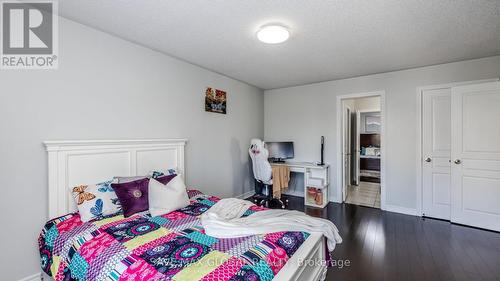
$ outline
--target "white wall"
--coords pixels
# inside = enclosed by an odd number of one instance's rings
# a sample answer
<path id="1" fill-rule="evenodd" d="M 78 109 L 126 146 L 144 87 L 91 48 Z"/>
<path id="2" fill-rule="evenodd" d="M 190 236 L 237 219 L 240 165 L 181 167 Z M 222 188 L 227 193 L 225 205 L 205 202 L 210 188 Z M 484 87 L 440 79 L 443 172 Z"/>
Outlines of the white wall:
<path id="1" fill-rule="evenodd" d="M 263 94 L 260 89 L 200 68 L 67 20 L 60 19 L 60 44 L 59 69 L 54 71 L 0 71 L 0 184 L 2 191 L 0 210 L 2 231 L 0 231 L 2 280 L 15 280 L 39 272 L 39 256 L 37 252 L 37 236 L 47 218 L 47 156 L 42 144 L 43 140 L 165 138 L 188 138 L 186 157 L 188 185 L 214 195 L 225 196 L 239 195 L 253 188 L 248 161 L 247 148 L 252 137 L 263 137 Z M 228 91 L 228 115 L 204 112 L 204 92 L 207 85 Z"/>
<path id="2" fill-rule="evenodd" d="M 372 112 L 380 111 L 381 107 L 380 103 L 381 99 L 380 96 L 374 96 L 370 97 L 352 98 L 342 100 L 342 104 L 347 107 L 352 111 L 356 111 L 357 110 L 367 112 L 374 111 Z"/>
<path id="3" fill-rule="evenodd" d="M 326 139 L 325 160 L 331 164 L 336 164 L 336 158 L 341 152 L 336 150 L 337 145 L 336 134 L 336 96 L 382 90 L 386 92 L 386 148 L 387 157 L 386 202 L 393 209 L 411 211 L 416 209 L 416 159 L 417 137 L 417 99 L 416 88 L 421 86 L 481 79 L 496 78 L 500 77 L 500 56 L 387 73 L 361 77 L 265 91 L 265 139 L 271 141 L 294 140 L 295 159 L 306 161 L 318 161 L 320 136 L 325 135 Z M 332 194 L 336 197 L 336 166 L 331 168 L 333 183 Z M 330 198 L 337 201 L 337 197 Z"/>
<path id="4" fill-rule="evenodd" d="M 366 111 L 380 111 L 381 108 L 380 103 L 381 98 L 379 96 L 375 96 L 373 97 L 367 97 L 354 99 L 355 105 L 355 110 Z"/>

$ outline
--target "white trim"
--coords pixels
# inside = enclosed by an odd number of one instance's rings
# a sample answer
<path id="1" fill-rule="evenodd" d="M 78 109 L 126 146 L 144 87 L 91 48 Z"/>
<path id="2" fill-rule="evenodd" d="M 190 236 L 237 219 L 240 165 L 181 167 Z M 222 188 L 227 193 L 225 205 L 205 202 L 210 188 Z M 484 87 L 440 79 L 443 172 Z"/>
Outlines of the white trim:
<path id="1" fill-rule="evenodd" d="M 70 184 L 86 184 L 95 183 L 116 176 L 136 176 L 139 172 L 146 173 L 153 169 L 161 170 L 168 168 L 166 164 L 176 168 L 178 173 L 187 181 L 184 157 L 186 139 L 146 139 L 142 140 L 82 140 L 60 141 L 44 141 L 48 155 L 48 217 L 52 218 L 66 214 L 74 210 L 74 202 L 70 195 L 69 188 Z M 71 159 L 79 159 L 78 164 L 72 164 Z M 116 175 L 117 171 L 123 173 L 127 170 L 127 174 Z M 161 152 L 167 152 L 160 157 L 156 156 Z M 72 183 L 70 178 L 75 179 L 79 183 Z M 79 182 L 81 181 L 94 181 L 92 182 Z"/>
<path id="2" fill-rule="evenodd" d="M 386 155 L 387 157 L 386 148 L 386 104 L 385 91 L 383 90 L 370 92 L 350 94 L 337 96 L 336 104 L 337 118 L 336 130 L 337 138 L 337 152 L 340 157 L 336 157 L 337 171 L 336 187 L 335 197 L 333 201 L 338 203 L 342 203 L 342 168 L 343 164 L 341 155 L 342 151 L 342 117 L 343 113 L 342 106 L 342 100 L 347 99 L 370 97 L 379 96 L 380 100 L 381 133 L 380 131 L 381 139 L 381 183 L 380 181 L 381 189 L 381 209 L 386 210 L 385 206 L 386 196 L 385 192 L 386 188 Z"/>
<path id="3" fill-rule="evenodd" d="M 466 85 L 483 83 L 499 81 L 499 78 L 490 78 L 492 79 L 471 80 L 469 81 L 457 82 L 442 84 L 432 85 L 417 87 L 416 91 L 417 107 L 417 138 L 416 161 L 416 213 L 421 216 L 423 212 L 423 203 L 422 168 L 422 159 L 423 139 L 422 115 L 423 105 L 422 101 L 423 95 L 423 91 L 430 90 L 446 89 L 449 88 Z"/>
<path id="4" fill-rule="evenodd" d="M 135 145 L 162 145 L 166 143 L 173 143 L 186 144 L 188 139 L 134 139 L 132 140 L 69 140 L 45 141 L 43 142 L 46 147 L 46 151 L 61 151 L 89 149 L 94 149 L 94 146 L 112 146 L 116 147 L 121 145 L 129 147 Z"/>
<path id="5" fill-rule="evenodd" d="M 40 281 L 42 277 L 41 273 L 37 273 L 32 275 L 31 275 L 18 280 L 19 281 Z"/>
<path id="6" fill-rule="evenodd" d="M 381 110 L 367 109 L 360 109 L 362 110 L 357 110 L 358 112 L 363 113 L 377 113 L 381 112 Z"/>
<path id="7" fill-rule="evenodd" d="M 417 210 L 415 209 L 404 207 L 393 205 L 387 205 L 386 203 L 384 210 L 385 211 L 397 213 L 414 216 L 420 216 L 417 212 Z"/>
<path id="8" fill-rule="evenodd" d="M 495 82 L 500 80 L 500 78 L 489 78 L 487 79 L 471 80 L 456 82 L 437 84 L 422 86 L 418 87 L 417 90 L 426 90 L 443 89 L 461 86 L 473 84 L 478 84 L 482 83 Z"/>
<path id="9" fill-rule="evenodd" d="M 352 120 L 347 121 L 341 120 L 342 128 L 343 130 L 341 136 L 341 140 L 342 146 L 341 144 L 342 171 L 341 175 L 342 183 L 340 187 L 338 187 L 342 189 L 340 201 L 344 201 L 344 187 L 346 187 L 346 183 L 345 174 L 346 176 L 345 163 L 346 159 L 344 158 L 345 156 L 344 150 L 346 146 L 345 140 L 346 142 L 346 140 L 344 124 L 346 123 L 351 124 Z M 344 118 L 347 110 L 348 110 L 349 114 L 351 114 L 355 111 L 349 105 L 341 102 L 342 109 L 342 119 Z M 351 156 L 349 160 L 350 165 L 352 166 L 353 165 L 352 160 L 352 155 L 355 151 L 352 151 L 353 142 L 352 135 L 351 128 L 347 131 L 351 134 L 348 138 L 350 143 L 350 152 Z M 352 177 L 352 169 L 350 170 L 348 174 L 349 174 L 349 181 Z M 349 169 L 351 168 L 350 166 Z"/>

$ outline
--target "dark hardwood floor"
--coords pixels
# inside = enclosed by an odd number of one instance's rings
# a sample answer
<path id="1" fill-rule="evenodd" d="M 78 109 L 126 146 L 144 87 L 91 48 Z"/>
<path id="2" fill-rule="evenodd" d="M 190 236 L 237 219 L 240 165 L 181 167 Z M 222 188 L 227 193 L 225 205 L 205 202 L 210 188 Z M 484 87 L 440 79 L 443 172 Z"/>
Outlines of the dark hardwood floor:
<path id="1" fill-rule="evenodd" d="M 350 280 L 385 280 L 390 281 L 405 280 L 440 280 L 444 281 L 457 280 L 500 280 L 500 234 L 468 227 L 451 224 L 445 221 L 417 217 L 382 211 L 378 209 L 346 204 L 331 203 L 324 209 L 308 208 L 304 209 L 303 198 L 299 197 L 287 196 L 289 203 L 287 209 L 292 209 L 304 211 L 310 215 L 326 218 L 334 222 L 338 228 L 343 239 L 343 243 L 337 246 L 333 254 L 333 260 L 349 261 L 349 266 L 329 268 L 327 280 L 345 281 Z"/>

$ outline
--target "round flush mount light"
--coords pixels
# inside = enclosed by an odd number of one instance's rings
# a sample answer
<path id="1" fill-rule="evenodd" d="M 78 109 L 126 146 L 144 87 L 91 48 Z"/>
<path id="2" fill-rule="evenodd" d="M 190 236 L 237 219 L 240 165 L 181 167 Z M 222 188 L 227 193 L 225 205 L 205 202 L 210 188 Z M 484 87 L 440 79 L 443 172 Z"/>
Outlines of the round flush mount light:
<path id="1" fill-rule="evenodd" d="M 257 33 L 257 37 L 261 42 L 269 44 L 276 44 L 284 42 L 290 37 L 290 33 L 289 33 L 288 29 L 283 26 L 279 25 L 268 25 L 261 27 Z"/>

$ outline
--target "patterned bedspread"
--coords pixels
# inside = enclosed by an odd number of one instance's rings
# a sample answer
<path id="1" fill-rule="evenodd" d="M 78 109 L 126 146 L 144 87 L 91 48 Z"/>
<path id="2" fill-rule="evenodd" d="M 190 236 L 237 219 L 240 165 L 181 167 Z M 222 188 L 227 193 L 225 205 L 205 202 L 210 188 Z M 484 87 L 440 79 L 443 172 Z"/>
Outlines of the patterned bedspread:
<path id="1" fill-rule="evenodd" d="M 78 213 L 66 215 L 47 222 L 39 237 L 39 246 L 42 270 L 57 280 L 219 280 L 271 280 L 310 234 L 301 232 L 283 232 L 237 238 L 219 239 L 205 235 L 198 217 L 220 199 L 194 190 L 189 190 L 191 205 L 162 216 L 152 217 L 146 213 L 137 214 L 128 218 L 118 215 L 84 223 L 80 219 Z M 243 215 L 246 216 L 264 209 L 254 205 Z"/>

